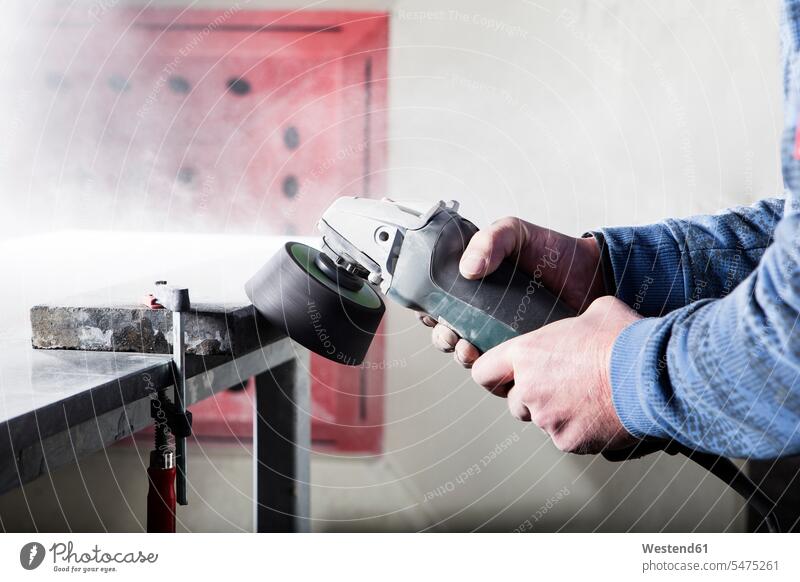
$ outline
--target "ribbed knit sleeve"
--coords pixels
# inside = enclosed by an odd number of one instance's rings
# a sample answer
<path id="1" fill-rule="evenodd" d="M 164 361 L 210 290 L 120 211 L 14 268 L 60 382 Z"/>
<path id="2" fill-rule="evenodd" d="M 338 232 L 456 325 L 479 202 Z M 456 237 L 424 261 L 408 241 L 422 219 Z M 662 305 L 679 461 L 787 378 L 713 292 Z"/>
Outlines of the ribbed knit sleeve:
<path id="1" fill-rule="evenodd" d="M 764 253 L 758 266 L 738 285 L 722 298 L 697 301 L 661 317 L 640 320 L 624 330 L 615 343 L 611 360 L 611 380 L 614 405 L 624 426 L 632 435 L 672 438 L 692 447 L 722 455 L 747 458 L 769 458 L 800 453 L 800 213 L 792 212 L 784 217 L 775 231 L 775 241 Z"/>
<path id="2" fill-rule="evenodd" d="M 714 215 L 697 216 L 684 219 L 668 219 L 663 222 L 639 227 L 614 227 L 601 229 L 593 234 L 605 243 L 616 288 L 616 296 L 645 316 L 660 316 L 700 299 L 725 297 L 756 268 L 767 247 L 771 244 L 774 230 L 783 215 L 784 199 L 775 198 L 762 200 L 751 206 L 733 208 Z"/>

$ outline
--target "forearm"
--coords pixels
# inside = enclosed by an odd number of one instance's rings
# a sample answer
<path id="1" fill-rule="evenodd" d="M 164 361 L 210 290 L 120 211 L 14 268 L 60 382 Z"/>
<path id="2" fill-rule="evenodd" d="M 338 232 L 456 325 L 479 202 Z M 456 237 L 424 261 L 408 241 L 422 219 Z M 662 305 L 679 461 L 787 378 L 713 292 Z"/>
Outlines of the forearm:
<path id="1" fill-rule="evenodd" d="M 771 242 L 774 229 L 783 214 L 784 201 L 780 199 L 766 199 L 748 207 L 737 207 L 716 215 L 698 216 L 682 219 L 671 219 L 655 224 L 638 227 L 613 227 L 601 229 L 593 233 L 600 243 L 605 245 L 607 256 L 606 266 L 609 291 L 645 316 L 659 316 L 680 308 L 700 299 L 725 297 L 756 268 L 765 250 Z"/>
<path id="2" fill-rule="evenodd" d="M 740 457 L 768 458 L 800 453 L 800 360 L 797 326 L 800 322 L 800 215 L 792 214 L 784 219 L 775 233 L 776 242 L 763 254 L 762 262 L 740 285 L 722 299 L 701 301 L 674 311 L 665 317 L 644 319 L 626 328 L 615 342 L 611 360 L 612 393 L 616 410 L 627 430 L 633 435 L 675 439 L 687 445 L 718 454 Z"/>

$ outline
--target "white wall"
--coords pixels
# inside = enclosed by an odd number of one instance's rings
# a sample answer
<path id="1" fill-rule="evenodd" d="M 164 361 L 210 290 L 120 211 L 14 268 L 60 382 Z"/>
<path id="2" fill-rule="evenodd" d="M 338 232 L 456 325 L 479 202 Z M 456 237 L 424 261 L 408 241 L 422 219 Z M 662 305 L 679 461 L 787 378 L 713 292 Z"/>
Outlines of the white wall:
<path id="1" fill-rule="evenodd" d="M 573 234 L 598 225 L 643 223 L 668 216 L 710 211 L 781 192 L 776 145 L 780 128 L 780 85 L 777 50 L 777 2 L 748 0 L 643 1 L 639 0 L 513 0 L 489 2 L 476 0 L 323 2 L 315 7 L 391 7 L 390 113 L 390 194 L 395 198 L 461 199 L 465 214 L 482 224 L 511 213 Z M 530 518 L 533 530 L 740 530 L 743 526 L 741 502 L 717 482 L 681 459 L 656 458 L 615 466 L 597 458 L 562 455 L 536 429 L 510 419 L 502 400 L 485 395 L 450 358 L 429 348 L 427 333 L 408 312 L 390 308 L 389 363 L 404 363 L 388 375 L 386 454 L 377 459 L 315 458 L 312 473 L 316 530 L 371 529 L 510 530 Z M 235 529 L 250 524 L 246 513 L 239 524 L 208 517 L 208 506 L 231 507 L 210 478 L 207 504 L 188 508 L 198 516 L 192 529 Z M 248 483 L 249 460 L 213 452 L 237 481 Z M 80 487 L 73 468 L 56 474 L 56 479 Z M 251 2 L 248 6 L 305 5 L 301 2 Z M 448 492 L 425 502 L 426 494 L 438 489 Z M 75 511 L 74 524 L 84 519 Z"/>

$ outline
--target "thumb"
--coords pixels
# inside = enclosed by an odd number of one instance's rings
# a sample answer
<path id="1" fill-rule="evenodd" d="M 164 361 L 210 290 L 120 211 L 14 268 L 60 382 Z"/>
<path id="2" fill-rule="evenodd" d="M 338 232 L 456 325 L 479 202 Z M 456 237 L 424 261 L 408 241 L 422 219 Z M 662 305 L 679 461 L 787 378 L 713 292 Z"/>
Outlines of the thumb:
<path id="1" fill-rule="evenodd" d="M 479 231 L 472 237 L 467 246 L 461 259 L 459 267 L 461 275 L 468 279 L 476 279 L 487 275 L 497 269 L 504 258 L 520 251 L 528 237 L 527 223 L 517 218 L 505 218 L 495 222 L 487 228 Z"/>
<path id="2" fill-rule="evenodd" d="M 489 350 L 479 357 L 474 363 L 471 370 L 471 374 L 474 381 L 496 395 L 507 396 L 506 385 L 514 381 L 513 356 L 514 340 L 512 339 L 501 344 Z"/>

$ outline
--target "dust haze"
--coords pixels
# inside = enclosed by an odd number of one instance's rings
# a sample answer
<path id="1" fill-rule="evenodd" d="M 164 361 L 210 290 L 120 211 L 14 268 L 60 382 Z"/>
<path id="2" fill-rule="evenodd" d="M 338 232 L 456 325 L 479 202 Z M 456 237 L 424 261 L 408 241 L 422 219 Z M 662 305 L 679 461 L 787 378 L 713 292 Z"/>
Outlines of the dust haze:
<path id="1" fill-rule="evenodd" d="M 262 55 L 241 49 L 254 38 L 225 36 L 228 24 L 240 21 L 248 2 L 234 3 L 185 24 L 190 7 L 169 9 L 143 8 L 113 0 L 72 2 L 9 3 L 1 23 L 0 103 L 5 113 L 0 120 L 0 238 L 70 229 L 263 234 L 312 234 L 315 211 L 337 196 L 360 194 L 360 159 L 365 150 L 361 120 L 343 122 L 330 111 L 342 111 L 344 95 L 327 88 L 335 71 L 317 61 L 289 59 L 283 46 L 265 44 Z"/>

